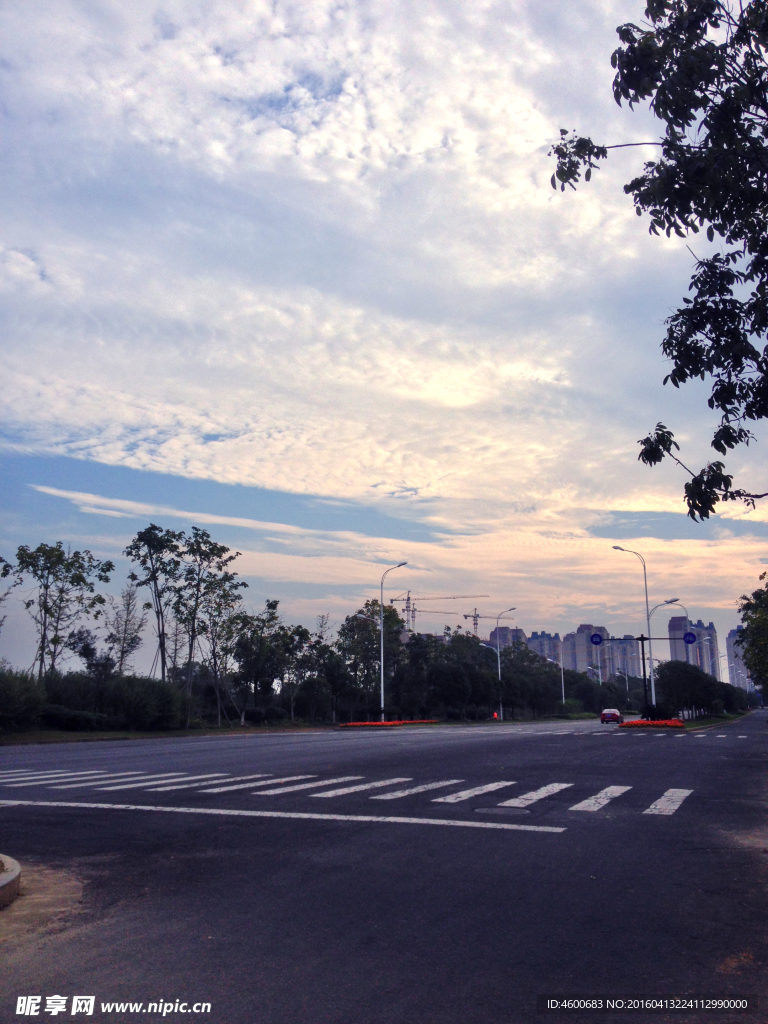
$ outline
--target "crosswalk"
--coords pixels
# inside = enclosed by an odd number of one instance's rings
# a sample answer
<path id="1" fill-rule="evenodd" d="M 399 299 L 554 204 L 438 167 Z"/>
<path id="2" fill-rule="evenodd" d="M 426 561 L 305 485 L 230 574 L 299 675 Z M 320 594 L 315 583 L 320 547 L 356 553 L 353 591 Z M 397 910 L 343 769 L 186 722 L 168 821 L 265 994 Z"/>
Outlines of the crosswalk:
<path id="1" fill-rule="evenodd" d="M 151 772 L 131 771 L 117 772 L 96 769 L 74 772 L 63 770 L 36 771 L 21 769 L 0 770 L 0 800 L 12 800 L 14 795 L 23 796 L 26 790 L 40 787 L 58 791 L 80 790 L 101 794 L 140 790 L 154 794 L 197 793 L 203 795 L 230 793 L 258 798 L 275 798 L 288 795 L 318 799 L 337 799 L 360 796 L 364 799 L 393 801 L 423 796 L 427 804 L 462 804 L 472 800 L 483 803 L 502 790 L 519 785 L 514 779 L 497 780 L 432 796 L 433 791 L 466 786 L 464 779 L 439 779 L 421 782 L 410 777 L 367 778 L 363 775 L 347 775 L 324 778 L 312 773 L 278 776 L 264 772 L 247 775 L 231 775 L 225 772 L 190 773 L 179 771 Z M 631 785 L 610 785 L 568 806 L 558 798 L 570 789 L 577 795 L 581 786 L 574 782 L 546 782 L 537 788 L 474 809 L 478 811 L 495 809 L 494 813 L 529 813 L 528 808 L 546 801 L 559 800 L 551 809 L 560 811 L 595 813 L 600 812 L 633 789 Z M 655 798 L 641 813 L 648 815 L 669 816 L 675 814 L 693 793 L 691 789 L 671 788 Z"/>

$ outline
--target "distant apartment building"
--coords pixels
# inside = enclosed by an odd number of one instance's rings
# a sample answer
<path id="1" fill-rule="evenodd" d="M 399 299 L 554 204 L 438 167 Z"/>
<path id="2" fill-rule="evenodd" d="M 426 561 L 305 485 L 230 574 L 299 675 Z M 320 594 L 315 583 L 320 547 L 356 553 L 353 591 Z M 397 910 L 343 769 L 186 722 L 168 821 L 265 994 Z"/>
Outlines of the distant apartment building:
<path id="1" fill-rule="evenodd" d="M 624 679 L 629 676 L 642 677 L 642 668 L 639 644 L 633 635 L 627 634 L 622 637 L 611 637 L 609 644 L 605 645 L 605 654 L 609 668 L 609 678 L 619 678 Z"/>
<path id="2" fill-rule="evenodd" d="M 561 653 L 561 639 L 558 633 L 553 635 L 543 631 L 539 632 L 533 631 L 527 641 L 527 646 L 541 657 L 559 664 Z"/>
<path id="3" fill-rule="evenodd" d="M 668 631 L 671 659 L 696 665 L 716 679 L 721 680 L 719 649 L 716 630 L 712 621 L 706 626 L 701 619 L 694 623 L 684 616 L 674 616 L 669 619 Z M 695 634 L 696 640 L 691 644 L 685 644 L 683 637 L 686 632 Z"/>
<path id="4" fill-rule="evenodd" d="M 497 646 L 497 635 L 498 637 L 498 649 L 502 650 L 510 646 L 515 642 L 528 643 L 527 638 L 523 629 L 503 626 L 500 626 L 490 631 L 489 640 L 489 644 L 495 647 Z"/>
<path id="5" fill-rule="evenodd" d="M 641 676 L 642 673 L 638 641 L 630 634 L 620 637 L 611 636 L 605 627 L 582 623 L 575 633 L 566 634 L 562 639 L 563 667 L 576 671 L 586 673 L 594 680 L 604 682 L 614 679 L 623 679 L 627 676 Z M 603 637 L 603 642 L 599 645 L 592 644 L 591 637 L 596 633 Z"/>
<path id="6" fill-rule="evenodd" d="M 609 634 L 605 627 L 596 627 L 591 624 L 581 624 L 574 633 L 567 634 L 562 638 L 563 667 L 579 672 L 586 673 L 595 679 L 608 678 L 608 668 L 605 662 L 605 653 L 601 651 L 601 647 L 592 644 L 590 639 L 593 634 L 598 633 L 605 639 L 609 639 Z"/>
<path id="7" fill-rule="evenodd" d="M 751 680 L 749 672 L 743 660 L 743 651 L 740 645 L 736 642 L 743 630 L 742 625 L 730 630 L 726 638 L 726 647 L 730 684 L 749 691 L 754 690 L 754 685 Z"/>

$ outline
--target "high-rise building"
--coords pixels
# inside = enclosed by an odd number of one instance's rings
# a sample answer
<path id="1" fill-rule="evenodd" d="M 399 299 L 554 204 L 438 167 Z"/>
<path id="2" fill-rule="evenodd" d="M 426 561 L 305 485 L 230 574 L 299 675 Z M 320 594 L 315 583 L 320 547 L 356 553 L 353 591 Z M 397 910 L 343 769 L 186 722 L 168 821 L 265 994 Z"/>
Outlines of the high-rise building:
<path id="1" fill-rule="evenodd" d="M 605 644 L 605 653 L 609 669 L 609 678 L 619 678 L 624 679 L 628 676 L 641 677 L 642 673 L 640 651 L 638 642 L 633 635 L 627 634 L 620 638 L 611 636 L 609 644 Z"/>
<path id="2" fill-rule="evenodd" d="M 541 657 L 559 664 L 561 653 L 561 640 L 558 633 L 552 634 L 543 631 L 539 632 L 533 631 L 527 641 L 527 646 Z"/>
<path id="3" fill-rule="evenodd" d="M 730 630 L 726 638 L 726 647 L 730 684 L 749 691 L 754 690 L 754 685 L 751 680 L 749 671 L 744 663 L 742 647 L 737 642 L 744 626 L 740 625 Z"/>
<path id="4" fill-rule="evenodd" d="M 687 616 L 674 616 L 669 619 L 668 630 L 671 660 L 684 661 L 682 662 L 691 663 L 691 653 L 688 644 L 685 643 L 683 638 L 685 633 L 689 631 L 689 621 Z"/>
<path id="5" fill-rule="evenodd" d="M 596 627 L 591 624 L 581 624 L 575 632 L 567 634 L 562 638 L 563 667 L 587 674 L 592 678 L 607 680 L 609 676 L 609 670 L 606 657 L 606 651 L 600 646 L 593 645 L 590 638 L 593 634 L 597 633 L 609 640 L 609 634 L 606 628 L 601 626 Z"/>
<path id="6" fill-rule="evenodd" d="M 700 618 L 695 624 L 684 616 L 675 616 L 669 619 L 668 630 L 671 659 L 696 665 L 715 678 L 721 680 L 720 660 L 716 630 L 712 621 L 706 626 Z M 693 633 L 697 639 L 691 644 L 686 644 L 683 638 L 685 633 Z"/>
<path id="7" fill-rule="evenodd" d="M 500 626 L 490 631 L 489 640 L 489 644 L 495 647 L 497 646 L 497 634 L 498 636 L 498 646 L 499 650 L 503 650 L 516 642 L 527 643 L 527 637 L 523 629 L 504 626 Z"/>

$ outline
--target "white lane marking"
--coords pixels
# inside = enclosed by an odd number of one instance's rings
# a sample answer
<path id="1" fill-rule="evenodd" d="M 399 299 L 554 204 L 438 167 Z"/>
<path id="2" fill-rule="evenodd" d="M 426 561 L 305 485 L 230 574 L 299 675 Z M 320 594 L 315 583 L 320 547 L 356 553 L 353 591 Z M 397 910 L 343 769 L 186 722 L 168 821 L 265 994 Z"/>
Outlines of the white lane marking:
<path id="1" fill-rule="evenodd" d="M 87 773 L 69 773 L 62 775 L 58 775 L 52 778 L 46 778 L 21 781 L 16 781 L 6 784 L 6 788 L 20 788 L 46 784 L 53 781 L 63 781 L 73 779 L 77 779 L 90 782 L 100 782 L 106 773 L 97 773 L 89 772 Z"/>
<path id="2" fill-rule="evenodd" d="M 695 738 L 706 738 L 706 733 L 702 732 L 697 732 L 693 734 Z"/>
<path id="3" fill-rule="evenodd" d="M 465 780 L 455 779 L 431 783 L 389 793 L 372 796 L 370 799 L 375 800 L 392 800 L 451 785 L 460 784 Z"/>
<path id="4" fill-rule="evenodd" d="M 673 788 L 668 790 L 647 809 L 642 813 L 646 814 L 667 815 L 674 814 L 688 796 L 692 794 L 693 790 L 683 789 L 677 789 Z"/>
<path id="5" fill-rule="evenodd" d="M 745 739 L 748 737 L 745 735 L 738 735 L 737 738 L 741 739 Z"/>
<path id="6" fill-rule="evenodd" d="M 567 788 L 571 788 L 573 784 L 568 784 L 552 783 L 544 786 L 537 790 L 529 792 L 518 797 L 503 802 L 497 805 L 502 807 L 506 806 L 523 808 Z"/>
<path id="7" fill-rule="evenodd" d="M 276 795 L 288 792 L 292 792 L 352 781 L 355 781 L 364 778 L 364 776 L 349 776 L 308 783 L 306 783 L 295 786 L 281 786 L 274 789 L 260 790 L 254 793 L 254 795 Z M 276 782 L 280 780 L 271 780 Z"/>
<path id="8" fill-rule="evenodd" d="M 326 792 L 310 794 L 314 798 L 326 798 L 340 796 L 376 788 L 380 788 L 391 785 L 400 783 L 413 781 L 411 777 L 399 777 L 355 786 L 332 790 Z"/>
<path id="9" fill-rule="evenodd" d="M 569 808 L 572 811 L 579 811 L 594 812 L 599 810 L 612 800 L 633 788 L 629 786 L 611 786 L 601 791 L 594 796 L 583 801 Z"/>
<path id="10" fill-rule="evenodd" d="M 441 798 L 435 798 L 430 802 L 440 802 L 453 803 L 463 801 L 471 798 L 477 796 L 516 784 L 514 781 L 504 781 L 457 792 Z"/>
<path id="11" fill-rule="evenodd" d="M 269 778 L 271 773 L 260 773 L 251 775 L 227 778 L 227 783 L 234 782 L 251 781 L 262 778 Z M 216 789 L 206 789 L 200 791 L 207 792 L 212 792 L 227 791 L 225 786 L 222 790 Z"/>
<path id="12" fill-rule="evenodd" d="M 718 734 L 717 733 L 716 738 L 727 738 L 726 735 L 727 734 Z"/>
<path id="13" fill-rule="evenodd" d="M 539 826 L 505 823 L 410 817 L 370 815 L 351 815 L 230 809 L 194 808 L 167 806 L 109 804 L 98 803 L 9 800 L 0 800 L 0 806 L 37 806 L 57 808 L 128 810 L 164 813 L 198 814 L 245 817 L 357 822 L 404 824 L 549 833 L 563 833 L 566 827 Z"/>
<path id="14" fill-rule="evenodd" d="M 260 782 L 252 781 L 230 786 L 200 789 L 200 792 L 209 793 L 214 793 L 227 792 L 245 789 L 252 789 L 256 786 L 270 785 L 300 780 L 310 778 L 316 778 L 316 775 L 308 774 L 281 778 L 277 779 L 262 775 L 254 776 L 253 779 L 262 778 L 269 778 L 268 782 Z"/>
<path id="15" fill-rule="evenodd" d="M 23 773 L 12 778 L 10 782 L 17 782 L 25 780 L 45 779 L 49 778 L 54 779 L 62 779 L 66 777 L 78 777 L 88 775 L 107 774 L 103 771 L 77 772 L 59 770 L 57 771 Z"/>
<path id="16" fill-rule="evenodd" d="M 134 771 L 132 772 L 126 772 L 111 774 L 106 777 L 100 777 L 98 780 L 81 781 L 73 783 L 68 783 L 64 785 L 51 785 L 48 783 L 49 788 L 64 790 L 74 788 L 82 788 L 91 786 L 97 781 L 100 783 L 122 780 L 134 779 L 144 776 L 143 772 Z"/>
<path id="17" fill-rule="evenodd" d="M 218 779 L 223 781 L 227 773 L 209 773 L 204 775 L 194 776 L 189 776 L 179 784 L 169 785 L 158 787 L 153 787 L 148 790 L 151 792 L 164 792 L 178 789 L 191 788 L 199 785 L 201 780 L 214 780 Z"/>
<path id="18" fill-rule="evenodd" d="M 166 779 L 170 782 L 172 778 L 182 778 L 186 773 L 180 772 L 167 773 L 144 776 L 140 781 L 130 783 L 125 785 L 111 786 L 107 787 L 95 786 L 93 788 L 102 789 L 105 791 L 110 791 L 143 786 L 146 782 L 158 781 Z"/>

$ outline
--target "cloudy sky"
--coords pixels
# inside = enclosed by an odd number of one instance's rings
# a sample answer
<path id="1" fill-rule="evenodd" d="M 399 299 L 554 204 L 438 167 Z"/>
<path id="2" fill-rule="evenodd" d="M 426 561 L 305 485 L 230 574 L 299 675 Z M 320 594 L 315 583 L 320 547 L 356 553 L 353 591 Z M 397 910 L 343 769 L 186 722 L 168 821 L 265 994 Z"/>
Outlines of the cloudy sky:
<path id="1" fill-rule="evenodd" d="M 662 323 L 686 289 L 693 259 L 684 242 L 652 238 L 620 188 L 654 150 L 623 149 L 578 193 L 553 192 L 548 148 L 560 127 L 577 128 L 606 143 L 652 140 L 657 129 L 648 114 L 617 108 L 610 89 L 616 24 L 642 18 L 642 0 L 340 0 L 29 0 L 0 5 L 1 159 L 0 303 L 4 360 L 0 449 L 3 477 L 0 553 L 10 558 L 18 545 L 61 540 L 116 559 L 134 533 L 152 520 L 177 529 L 196 523 L 241 551 L 250 603 L 278 597 L 288 619 L 310 625 L 321 611 L 337 622 L 375 592 L 383 567 L 405 559 L 388 593 L 489 594 L 480 601 L 446 602 L 454 614 L 422 617 L 420 628 L 440 628 L 477 604 L 488 614 L 513 605 L 522 628 L 567 631 L 589 621 L 622 635 L 642 626 L 642 576 L 636 558 L 611 550 L 618 543 L 646 554 L 652 603 L 674 596 L 722 632 L 737 624 L 736 599 L 755 585 L 768 551 L 768 508 L 697 526 L 685 519 L 680 469 L 641 467 L 636 442 L 660 419 L 673 428 L 696 466 L 711 456 L 705 384 L 663 388 Z M 0 644 L 12 662 L 30 661 L 28 628 L 15 605 Z M 732 460 L 740 483 L 758 488 L 765 481 L 765 449 L 757 445 Z"/>

